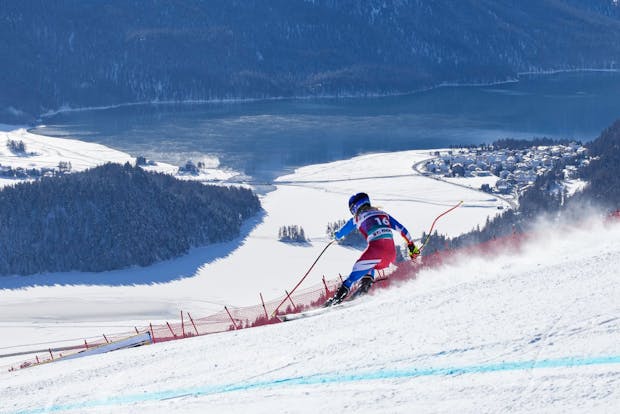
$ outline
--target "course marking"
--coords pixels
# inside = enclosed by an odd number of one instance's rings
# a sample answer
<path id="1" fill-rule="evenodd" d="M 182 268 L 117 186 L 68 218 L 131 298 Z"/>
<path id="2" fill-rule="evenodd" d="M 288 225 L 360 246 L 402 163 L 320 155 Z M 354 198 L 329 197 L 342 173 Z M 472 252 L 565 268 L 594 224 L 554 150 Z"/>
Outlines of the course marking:
<path id="1" fill-rule="evenodd" d="M 584 357 L 568 357 L 555 359 L 503 362 L 488 364 L 433 368 L 412 368 L 396 370 L 388 370 L 384 369 L 373 371 L 356 373 L 338 372 L 286 378 L 264 381 L 256 381 L 217 385 L 208 385 L 199 387 L 151 392 L 64 404 L 47 406 L 40 408 L 15 411 L 14 414 L 33 414 L 48 413 L 133 404 L 144 402 L 160 401 L 191 396 L 196 397 L 235 392 L 303 385 L 316 385 L 394 379 L 491 373 L 496 372 L 541 369 L 568 368 L 599 365 L 620 364 L 620 355 L 614 356 Z"/>

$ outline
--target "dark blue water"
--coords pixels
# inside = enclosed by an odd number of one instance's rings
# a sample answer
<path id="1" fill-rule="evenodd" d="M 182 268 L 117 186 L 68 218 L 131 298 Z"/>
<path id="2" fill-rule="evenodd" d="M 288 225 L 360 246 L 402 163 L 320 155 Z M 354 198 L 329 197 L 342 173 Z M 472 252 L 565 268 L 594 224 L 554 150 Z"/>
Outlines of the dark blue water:
<path id="1" fill-rule="evenodd" d="M 128 106 L 112 109 L 62 113 L 45 119 L 46 128 L 36 128 L 35 132 L 52 136 L 69 136 L 106 145 L 129 153 L 180 165 L 189 159 L 197 160 L 214 157 L 224 166 L 242 171 L 259 179 L 269 179 L 293 167 L 351 157 L 361 153 L 445 147 L 452 145 L 489 143 L 500 138 L 528 138 L 539 137 L 570 138 L 586 141 L 596 138 L 604 128 L 620 117 L 620 73 L 591 72 L 521 77 L 519 82 L 491 86 L 445 87 L 409 95 L 372 98 L 271 100 L 239 103 L 169 104 Z"/>

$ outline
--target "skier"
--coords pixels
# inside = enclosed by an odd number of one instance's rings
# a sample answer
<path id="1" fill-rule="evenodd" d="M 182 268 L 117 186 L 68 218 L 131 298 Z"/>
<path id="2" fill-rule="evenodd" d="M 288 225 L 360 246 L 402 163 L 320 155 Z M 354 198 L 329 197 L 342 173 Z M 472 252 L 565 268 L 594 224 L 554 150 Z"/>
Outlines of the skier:
<path id="1" fill-rule="evenodd" d="M 356 292 L 356 296 L 367 293 L 374 281 L 374 271 L 388 267 L 396 259 L 396 252 L 393 238 L 392 230 L 399 231 L 408 244 L 409 257 L 414 261 L 420 253 L 419 248 L 415 246 L 413 239 L 408 230 L 389 214 L 371 206 L 369 196 L 365 193 L 358 193 L 349 198 L 349 208 L 353 217 L 346 222 L 335 234 L 336 240 L 341 240 L 357 227 L 361 234 L 365 237 L 368 244 L 366 249 L 354 265 L 351 273 L 339 288 L 333 297 L 326 301 L 325 307 L 336 305 L 346 297 L 354 283 L 361 279 L 360 286 Z"/>

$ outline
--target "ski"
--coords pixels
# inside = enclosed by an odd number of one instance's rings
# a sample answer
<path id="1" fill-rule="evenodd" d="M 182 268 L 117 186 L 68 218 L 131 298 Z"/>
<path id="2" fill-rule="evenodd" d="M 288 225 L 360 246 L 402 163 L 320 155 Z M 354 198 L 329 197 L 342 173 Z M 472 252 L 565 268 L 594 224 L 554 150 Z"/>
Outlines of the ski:
<path id="1" fill-rule="evenodd" d="M 355 304 L 351 301 L 347 301 L 332 306 L 312 309 L 305 311 L 294 313 L 279 315 L 275 315 L 279 320 L 283 322 L 296 320 L 305 318 L 324 314 L 334 310 L 337 310 L 345 307 L 349 307 Z"/>

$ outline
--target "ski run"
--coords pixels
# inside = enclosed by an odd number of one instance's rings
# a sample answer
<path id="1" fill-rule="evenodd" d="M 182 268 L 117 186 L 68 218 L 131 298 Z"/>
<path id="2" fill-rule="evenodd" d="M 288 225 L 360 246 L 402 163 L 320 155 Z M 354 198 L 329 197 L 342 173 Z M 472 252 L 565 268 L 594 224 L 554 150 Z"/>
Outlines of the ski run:
<path id="1" fill-rule="evenodd" d="M 388 412 L 393 413 L 428 412 L 451 413 L 616 412 L 620 399 L 620 289 L 617 280 L 617 265 L 620 261 L 620 226 L 598 221 L 577 229 L 550 225 L 518 251 L 509 251 L 492 258 L 461 257 L 443 267 L 423 272 L 416 279 L 363 298 L 354 305 L 298 321 L 147 346 L 0 374 L 3 413 L 217 412 L 244 413 Z"/>

